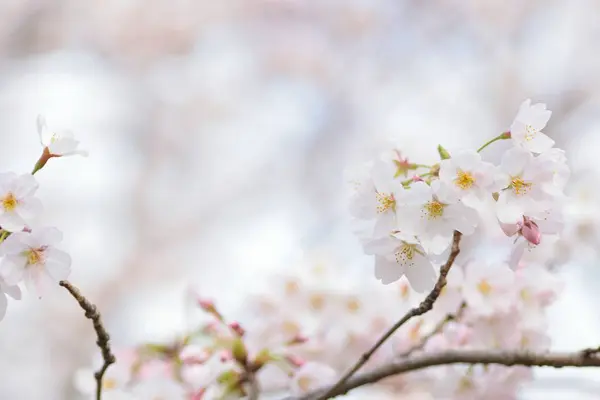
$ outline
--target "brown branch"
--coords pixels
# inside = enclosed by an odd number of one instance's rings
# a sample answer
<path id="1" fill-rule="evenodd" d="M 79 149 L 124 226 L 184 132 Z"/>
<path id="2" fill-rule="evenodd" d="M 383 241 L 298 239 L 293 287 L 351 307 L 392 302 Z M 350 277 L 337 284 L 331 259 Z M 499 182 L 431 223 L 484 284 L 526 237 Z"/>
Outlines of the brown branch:
<path id="1" fill-rule="evenodd" d="M 109 342 L 110 338 L 102 323 L 100 314 L 97 310 L 96 306 L 86 299 L 77 288 L 67 281 L 60 281 L 60 286 L 64 287 L 73 296 L 80 306 L 85 312 L 85 317 L 93 321 L 93 326 L 97 336 L 97 345 L 101 351 L 103 359 L 103 365 L 94 375 L 97 384 L 96 387 L 96 400 L 101 400 L 102 390 L 102 380 L 105 373 L 109 366 L 117 361 L 111 351 Z"/>
<path id="2" fill-rule="evenodd" d="M 334 385 L 320 389 L 299 397 L 289 397 L 283 400 L 302 400 L 325 399 L 345 394 L 351 390 L 365 385 L 375 383 L 385 378 L 408 372 L 435 366 L 454 364 L 482 364 L 486 365 L 493 364 L 506 366 L 551 367 L 557 368 L 568 367 L 600 367 L 600 358 L 597 353 L 588 356 L 585 350 L 572 353 L 541 353 L 475 350 L 465 351 L 458 351 L 454 350 L 425 355 L 409 359 L 395 361 L 377 368 L 369 372 L 360 374 L 348 380 L 342 385 Z"/>
<path id="3" fill-rule="evenodd" d="M 408 321 L 414 317 L 422 315 L 431 310 L 433 305 L 440 295 L 442 290 L 446 284 L 446 278 L 456 258 L 460 252 L 459 244 L 462 236 L 461 232 L 455 231 L 453 237 L 451 252 L 446 263 L 440 267 L 440 275 L 433 289 L 421 303 L 418 307 L 414 307 L 389 329 L 368 351 L 364 353 L 353 367 L 345 374 L 331 387 L 330 392 L 326 392 L 321 396 L 317 400 L 323 400 L 328 398 L 348 381 L 371 357 L 396 331 Z"/>

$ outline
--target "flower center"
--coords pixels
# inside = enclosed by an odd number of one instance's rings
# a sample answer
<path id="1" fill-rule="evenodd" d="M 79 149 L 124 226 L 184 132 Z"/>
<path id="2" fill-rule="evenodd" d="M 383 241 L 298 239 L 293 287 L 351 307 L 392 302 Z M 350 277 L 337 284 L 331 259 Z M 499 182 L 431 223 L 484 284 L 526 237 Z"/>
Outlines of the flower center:
<path id="1" fill-rule="evenodd" d="M 300 377 L 297 382 L 298 386 L 303 392 L 307 392 L 309 391 L 311 387 L 312 381 L 309 377 L 305 376 L 301 377 Z"/>
<path id="2" fill-rule="evenodd" d="M 360 301 L 356 298 L 352 298 L 348 300 L 346 304 L 346 307 L 350 313 L 355 313 L 359 310 L 361 306 Z"/>
<path id="3" fill-rule="evenodd" d="M 492 286 L 484 279 L 485 280 L 481 280 L 477 286 L 477 287 L 481 294 L 485 295 L 483 296 L 487 296 L 491 293 L 492 289 Z"/>
<path id="4" fill-rule="evenodd" d="M 314 295 L 310 296 L 309 301 L 311 308 L 316 311 L 319 311 L 323 309 L 325 301 L 324 296 L 320 294 L 312 294 Z"/>
<path id="5" fill-rule="evenodd" d="M 428 219 L 431 220 L 437 219 L 443 215 L 444 211 L 444 209 L 446 205 L 436 200 L 432 200 L 428 202 L 423 206 L 423 211 L 424 211 Z"/>
<path id="6" fill-rule="evenodd" d="M 521 177 L 513 177 L 511 181 L 511 185 L 509 186 L 513 189 L 514 194 L 520 196 L 528 193 L 532 186 L 532 183 L 524 181 Z"/>
<path id="7" fill-rule="evenodd" d="M 50 139 L 50 142 L 51 144 L 54 143 L 60 139 L 60 135 L 56 134 L 58 133 L 53 133 Z"/>
<path id="8" fill-rule="evenodd" d="M 533 140 L 539 131 L 534 128 L 530 125 L 526 125 L 525 130 L 526 128 L 525 140 L 529 141 Z"/>
<path id="9" fill-rule="evenodd" d="M 457 186 L 463 190 L 467 190 L 471 188 L 474 184 L 475 180 L 473 176 L 470 172 L 466 172 L 461 170 L 458 170 L 456 179 L 454 181 L 456 185 Z"/>
<path id="10" fill-rule="evenodd" d="M 412 261 L 414 257 L 416 252 L 417 252 L 416 245 L 414 244 L 403 243 L 396 251 L 395 254 L 396 262 L 400 264 L 408 264 L 410 265 L 414 264 Z"/>
<path id="11" fill-rule="evenodd" d="M 389 210 L 395 210 L 396 203 L 393 194 L 386 194 L 378 192 L 376 194 L 376 198 L 378 203 L 377 208 L 377 212 L 379 213 L 383 213 Z"/>
<path id="12" fill-rule="evenodd" d="M 115 379 L 105 378 L 102 383 L 102 388 L 107 390 L 114 389 L 117 387 L 117 383 Z"/>
<path id="13" fill-rule="evenodd" d="M 7 211 L 12 211 L 17 207 L 18 203 L 18 201 L 12 192 L 9 192 L 2 200 L 2 205 L 6 212 Z"/>
<path id="14" fill-rule="evenodd" d="M 35 249 L 31 248 L 30 249 L 25 251 L 25 255 L 27 260 L 27 265 L 34 265 L 43 264 L 44 260 L 44 250 L 43 248 L 39 248 Z"/>

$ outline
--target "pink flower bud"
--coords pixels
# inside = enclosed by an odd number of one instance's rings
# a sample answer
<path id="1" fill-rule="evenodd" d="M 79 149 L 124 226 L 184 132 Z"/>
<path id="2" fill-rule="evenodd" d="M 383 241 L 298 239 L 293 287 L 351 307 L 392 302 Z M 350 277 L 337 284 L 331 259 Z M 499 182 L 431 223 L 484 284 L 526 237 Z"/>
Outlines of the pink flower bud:
<path id="1" fill-rule="evenodd" d="M 246 331 L 242 328 L 238 322 L 234 321 L 229 324 L 230 329 L 232 329 L 239 337 L 244 336 L 245 332 Z"/>
<path id="2" fill-rule="evenodd" d="M 412 181 L 415 182 L 422 182 L 424 181 L 419 175 L 415 175 L 412 177 Z"/>
<path id="3" fill-rule="evenodd" d="M 189 400 L 201 400 L 203 399 L 206 392 L 206 389 L 201 389 L 193 393 L 189 394 Z"/>
<path id="4" fill-rule="evenodd" d="M 524 238 L 529 242 L 535 245 L 539 245 L 541 241 L 541 233 L 537 224 L 526 217 L 524 217 L 524 221 L 521 229 L 521 233 Z"/>
<path id="5" fill-rule="evenodd" d="M 309 340 L 308 337 L 305 336 L 301 334 L 296 334 L 289 343 L 291 345 L 301 344 L 305 343 Z"/>
<path id="6" fill-rule="evenodd" d="M 296 367 L 302 367 L 306 362 L 305 360 L 297 356 L 293 355 L 287 355 L 286 358 L 287 361 L 292 365 Z"/>
<path id="7" fill-rule="evenodd" d="M 215 309 L 215 305 L 213 301 L 208 299 L 200 298 L 198 298 L 197 301 L 198 306 L 202 308 L 205 311 L 209 312 L 213 312 Z"/>
<path id="8" fill-rule="evenodd" d="M 220 361 L 224 363 L 233 359 L 232 353 L 228 350 L 222 350 L 219 356 Z"/>

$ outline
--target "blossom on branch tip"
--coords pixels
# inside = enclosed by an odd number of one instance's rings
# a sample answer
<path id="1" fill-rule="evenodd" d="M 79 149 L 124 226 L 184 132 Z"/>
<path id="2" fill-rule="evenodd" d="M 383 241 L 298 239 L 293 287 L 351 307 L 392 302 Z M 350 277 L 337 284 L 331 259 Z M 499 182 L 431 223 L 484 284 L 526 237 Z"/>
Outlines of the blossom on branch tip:
<path id="1" fill-rule="evenodd" d="M 555 142 L 541 131 L 546 125 L 551 115 L 551 111 L 546 110 L 546 105 L 541 103 L 531 105 L 531 100 L 527 99 L 522 103 L 516 116 L 510 128 L 511 138 L 516 145 L 534 153 L 542 153 L 553 147 Z"/>
<path id="2" fill-rule="evenodd" d="M 39 186 L 34 177 L 30 174 L 17 175 L 11 172 L 0 173 L 0 226 L 7 231 L 18 231 L 22 230 L 36 218 L 41 213 L 42 207 L 41 201 L 34 196 Z"/>
<path id="3" fill-rule="evenodd" d="M 88 152 L 85 150 L 79 149 L 79 141 L 77 141 L 71 131 L 57 131 L 49 129 L 44 116 L 40 115 L 37 118 L 37 129 L 41 144 L 46 149 L 51 157 L 58 157 L 74 155 L 88 156 Z"/>
<path id="4" fill-rule="evenodd" d="M 48 287 L 66 279 L 70 273 L 71 257 L 66 253 L 54 247 L 62 241 L 62 234 L 57 228 L 42 228 L 27 232 L 14 232 L 0 244 L 0 255 L 4 256 L 0 263 L 0 274 L 9 285 L 16 285 L 23 281 L 28 289 L 36 293 L 40 297 Z"/>

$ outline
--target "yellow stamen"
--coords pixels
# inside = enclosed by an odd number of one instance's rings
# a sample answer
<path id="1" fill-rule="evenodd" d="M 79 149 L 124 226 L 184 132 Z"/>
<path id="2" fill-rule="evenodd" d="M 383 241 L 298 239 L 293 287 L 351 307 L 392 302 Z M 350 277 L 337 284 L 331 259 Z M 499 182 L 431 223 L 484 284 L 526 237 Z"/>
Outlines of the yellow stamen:
<path id="1" fill-rule="evenodd" d="M 376 208 L 378 213 L 383 213 L 389 210 L 395 211 L 396 203 L 393 194 L 386 194 L 377 192 L 376 197 L 378 204 Z"/>
<path id="2" fill-rule="evenodd" d="M 489 295 L 490 294 L 492 290 L 492 286 L 484 279 L 485 280 L 480 281 L 478 285 L 477 286 L 478 290 L 485 296 Z"/>
<path id="3" fill-rule="evenodd" d="M 27 259 L 27 264 L 29 265 L 33 265 L 42 264 L 43 262 L 43 250 L 41 249 L 30 249 L 26 251 L 25 250 L 25 254 Z"/>
<path id="4" fill-rule="evenodd" d="M 438 218 L 442 216 L 444 212 L 444 209 L 446 205 L 436 200 L 431 200 L 423 206 L 423 211 L 426 215 L 426 216 L 429 220 L 433 220 Z"/>
<path id="5" fill-rule="evenodd" d="M 475 179 L 471 173 L 470 172 L 466 172 L 459 169 L 457 173 L 457 177 L 454 181 L 456 185 L 457 186 L 463 190 L 467 190 L 471 188 L 474 184 L 475 183 Z"/>
<path id="6" fill-rule="evenodd" d="M 530 125 L 526 125 L 526 128 L 525 126 L 526 131 L 525 140 L 529 141 L 533 140 L 539 131 L 534 128 Z"/>
<path id="7" fill-rule="evenodd" d="M 323 309 L 325 301 L 324 296 L 320 294 L 314 294 L 309 298 L 310 305 L 313 310 L 319 311 Z"/>
<path id="8" fill-rule="evenodd" d="M 287 320 L 282 323 L 282 329 L 284 333 L 289 335 L 292 336 L 296 335 L 300 333 L 300 329 L 299 325 L 292 321 Z"/>
<path id="9" fill-rule="evenodd" d="M 309 377 L 305 376 L 303 376 L 299 378 L 297 382 L 299 388 L 304 392 L 309 392 L 311 388 L 311 385 L 312 381 Z"/>
<path id="10" fill-rule="evenodd" d="M 346 304 L 346 307 L 350 313 L 357 313 L 361 307 L 361 304 L 359 300 L 355 298 L 352 298 L 348 300 Z"/>
<path id="11" fill-rule="evenodd" d="M 2 200 L 2 205 L 5 210 L 6 211 L 10 211 L 14 210 L 17 206 L 18 205 L 18 201 L 12 192 L 9 192 Z"/>
<path id="12" fill-rule="evenodd" d="M 108 390 L 117 388 L 117 383 L 115 379 L 105 378 L 104 377 L 102 384 L 102 388 Z"/>
<path id="13" fill-rule="evenodd" d="M 403 242 L 403 244 L 396 250 L 395 254 L 396 262 L 400 264 L 407 264 L 410 266 L 414 264 L 413 260 L 415 253 L 419 251 L 416 248 L 416 244 L 409 244 Z"/>
<path id="14" fill-rule="evenodd" d="M 513 177 L 511 181 L 511 185 L 509 186 L 513 189 L 514 194 L 520 196 L 528 193 L 532 186 L 532 183 L 524 181 L 521 177 Z"/>

